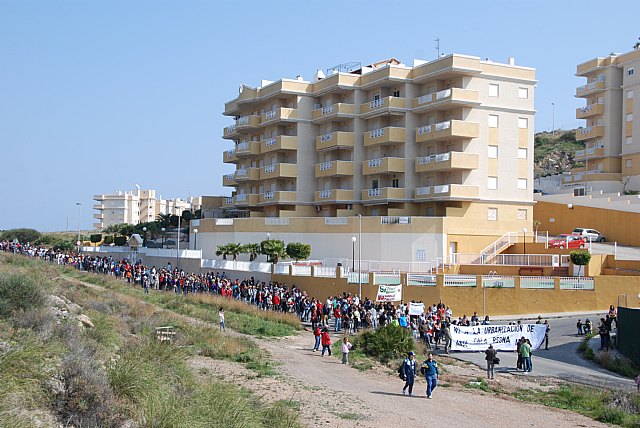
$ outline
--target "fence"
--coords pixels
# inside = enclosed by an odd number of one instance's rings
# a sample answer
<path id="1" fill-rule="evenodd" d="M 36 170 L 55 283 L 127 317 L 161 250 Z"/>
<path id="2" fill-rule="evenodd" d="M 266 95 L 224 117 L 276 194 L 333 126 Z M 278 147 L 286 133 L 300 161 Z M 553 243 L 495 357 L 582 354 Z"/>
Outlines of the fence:
<path id="1" fill-rule="evenodd" d="M 374 272 L 373 277 L 373 284 L 376 285 L 382 284 L 387 285 L 396 285 L 401 284 L 401 277 L 399 273 L 388 273 Z"/>
<path id="2" fill-rule="evenodd" d="M 531 276 L 520 276 L 520 288 L 525 289 L 554 289 L 555 285 L 553 277 Z"/>
<path id="3" fill-rule="evenodd" d="M 577 278 L 573 277 L 561 277 L 559 280 L 561 290 L 594 290 L 594 282 L 593 278 L 581 277 Z"/>
<path id="4" fill-rule="evenodd" d="M 476 287 L 477 283 L 477 279 L 475 275 L 452 275 L 444 274 L 444 287 Z"/>
<path id="5" fill-rule="evenodd" d="M 456 253 L 452 255 L 453 257 L 453 264 L 470 265 L 490 265 L 513 266 L 569 266 L 569 255 L 547 254 L 497 254 L 493 255 L 487 254 L 466 254 Z"/>
<path id="6" fill-rule="evenodd" d="M 488 276 L 482 276 L 481 281 L 482 279 L 482 286 L 485 288 L 515 288 L 515 277 L 500 276 L 490 275 Z"/>
<path id="7" fill-rule="evenodd" d="M 427 275 L 407 274 L 407 286 L 436 286 L 436 281 L 437 275 Z"/>
<path id="8" fill-rule="evenodd" d="M 618 313 L 616 322 L 617 332 L 616 344 L 622 353 L 632 360 L 638 365 L 640 365 L 640 329 L 636 326 L 640 325 L 640 310 L 623 307 L 618 307 Z"/>
<path id="9" fill-rule="evenodd" d="M 291 272 L 293 276 L 311 276 L 311 266 L 307 265 L 292 265 L 292 272 Z"/>
<path id="10" fill-rule="evenodd" d="M 351 284 L 368 284 L 369 282 L 369 273 L 367 272 L 361 272 L 360 275 L 360 281 L 358 281 L 358 272 L 349 272 L 347 277 L 348 279 L 348 283 Z"/>

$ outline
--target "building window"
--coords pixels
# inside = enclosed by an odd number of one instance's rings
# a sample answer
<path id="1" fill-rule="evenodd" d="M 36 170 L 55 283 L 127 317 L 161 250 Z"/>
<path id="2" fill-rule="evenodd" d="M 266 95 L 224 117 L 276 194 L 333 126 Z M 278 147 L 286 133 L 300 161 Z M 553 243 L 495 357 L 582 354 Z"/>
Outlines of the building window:
<path id="1" fill-rule="evenodd" d="M 633 90 L 629 90 L 628 92 L 627 90 L 627 99 L 632 99 L 634 96 L 634 92 Z"/>
<path id="2" fill-rule="evenodd" d="M 521 129 L 527 129 L 528 127 L 528 118 L 524 118 L 520 117 L 519 119 L 518 117 L 518 127 Z"/>
<path id="3" fill-rule="evenodd" d="M 626 143 L 627 145 L 631 145 L 632 143 L 632 137 L 626 137 Z"/>
<path id="4" fill-rule="evenodd" d="M 519 98 L 524 99 L 528 99 L 528 88 L 523 87 L 519 87 L 521 88 L 518 88 L 518 94 Z"/>
<path id="5" fill-rule="evenodd" d="M 426 250 L 422 249 L 417 249 L 416 252 L 416 261 L 426 261 L 427 257 L 427 253 Z"/>
<path id="6" fill-rule="evenodd" d="M 395 188 L 399 188 L 399 179 L 395 178 L 397 179 L 392 179 L 392 187 Z"/>
<path id="7" fill-rule="evenodd" d="M 632 159 L 626 159 L 625 162 L 625 167 L 628 168 L 632 168 Z"/>
<path id="8" fill-rule="evenodd" d="M 487 185 L 488 189 L 492 190 L 496 190 L 498 185 L 498 177 L 493 177 L 489 176 L 488 179 Z"/>
<path id="9" fill-rule="evenodd" d="M 519 148 L 517 154 L 518 158 L 521 159 L 527 159 L 527 149 L 525 148 Z"/>
<path id="10" fill-rule="evenodd" d="M 491 221 L 497 221 L 498 217 L 498 209 L 496 208 L 488 208 L 487 217 L 488 220 Z"/>
<path id="11" fill-rule="evenodd" d="M 498 97 L 499 95 L 499 85 L 497 84 L 489 84 L 489 96 L 492 97 Z"/>
<path id="12" fill-rule="evenodd" d="M 494 146 L 490 145 L 489 147 L 488 145 L 488 158 L 490 158 L 494 159 L 498 158 L 498 146 Z"/>
<path id="13" fill-rule="evenodd" d="M 400 96 L 400 91 L 398 90 L 396 91 L 394 91 L 392 96 L 395 97 L 399 98 Z"/>
<path id="14" fill-rule="evenodd" d="M 379 180 L 375 179 L 377 180 L 372 180 L 372 189 L 378 189 L 379 185 Z"/>
<path id="15" fill-rule="evenodd" d="M 527 210 L 525 209 L 518 209 L 517 215 L 517 219 L 520 220 L 527 220 Z"/>
<path id="16" fill-rule="evenodd" d="M 633 115 L 634 114 L 630 113 L 626 115 L 626 121 L 628 122 L 632 122 L 633 120 Z"/>
<path id="17" fill-rule="evenodd" d="M 627 72 L 628 76 L 630 76 L 634 74 L 634 68 L 632 67 L 628 67 Z"/>
<path id="18" fill-rule="evenodd" d="M 499 125 L 499 116 L 497 115 L 489 115 L 488 118 L 488 126 L 491 128 L 497 128 Z"/>
<path id="19" fill-rule="evenodd" d="M 518 189 L 526 190 L 527 188 L 527 179 L 518 179 L 517 184 Z"/>

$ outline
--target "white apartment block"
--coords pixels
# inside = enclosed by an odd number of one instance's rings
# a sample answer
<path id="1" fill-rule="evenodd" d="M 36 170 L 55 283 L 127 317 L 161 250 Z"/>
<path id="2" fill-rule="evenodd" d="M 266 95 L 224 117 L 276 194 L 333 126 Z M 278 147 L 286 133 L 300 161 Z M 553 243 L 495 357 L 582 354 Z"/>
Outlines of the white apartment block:
<path id="1" fill-rule="evenodd" d="M 592 59 L 577 66 L 577 76 L 586 78 L 586 84 L 576 89 L 576 97 L 585 99 L 586 105 L 576 110 L 576 118 L 585 120 L 585 126 L 579 129 L 576 136 L 577 140 L 585 142 L 585 149 L 576 152 L 576 160 L 581 161 L 585 166 L 573 169 L 570 175 L 563 176 L 563 186 L 572 188 L 575 195 L 582 195 L 600 191 L 609 192 L 621 192 L 627 190 L 640 190 L 640 90 L 640 50 L 635 50 L 627 53 Z"/>
<path id="2" fill-rule="evenodd" d="M 196 197 L 185 200 L 179 198 L 166 200 L 156 196 L 156 190 L 132 190 L 130 191 L 117 191 L 111 194 L 94 195 L 93 199 L 98 203 L 92 207 L 99 212 L 93 215 L 96 220 L 94 228 L 103 229 L 111 225 L 124 223 L 135 224 L 154 221 L 159 214 L 165 214 L 180 215 L 185 209 L 194 211 L 200 209 L 201 197 Z"/>

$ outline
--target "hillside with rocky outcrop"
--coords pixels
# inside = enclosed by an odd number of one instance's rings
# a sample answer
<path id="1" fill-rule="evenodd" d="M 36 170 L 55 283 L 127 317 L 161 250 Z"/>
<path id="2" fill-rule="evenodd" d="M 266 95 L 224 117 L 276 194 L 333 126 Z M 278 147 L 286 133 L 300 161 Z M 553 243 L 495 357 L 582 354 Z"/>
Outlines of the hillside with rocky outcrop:
<path id="1" fill-rule="evenodd" d="M 575 167 L 580 167 L 583 163 L 575 161 L 575 153 L 577 150 L 584 149 L 584 143 L 576 141 L 576 130 L 561 130 L 553 132 L 543 132 L 535 134 L 534 147 L 534 176 L 537 178 L 561 173 L 570 170 Z"/>

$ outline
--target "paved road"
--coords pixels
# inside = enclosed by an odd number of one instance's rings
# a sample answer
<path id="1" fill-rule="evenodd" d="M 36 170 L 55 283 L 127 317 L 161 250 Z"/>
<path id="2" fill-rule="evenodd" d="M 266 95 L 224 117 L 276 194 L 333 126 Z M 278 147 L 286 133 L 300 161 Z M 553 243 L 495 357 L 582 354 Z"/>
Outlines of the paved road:
<path id="1" fill-rule="evenodd" d="M 635 390 L 636 386 L 633 380 L 624 378 L 616 374 L 603 369 L 591 361 L 583 359 L 577 351 L 578 344 L 582 341 L 582 337 L 577 336 L 576 323 L 579 318 L 583 321 L 588 317 L 595 327 L 601 316 L 592 313 L 587 315 L 579 315 L 568 317 L 550 319 L 551 330 L 549 351 L 541 350 L 534 351 L 532 359 L 533 373 L 523 373 L 516 370 L 517 356 L 515 352 L 499 352 L 501 363 L 496 368 L 496 375 L 507 372 L 523 376 L 551 376 L 575 382 L 597 386 L 604 386 L 626 390 Z M 476 352 L 452 352 L 450 356 L 485 367 L 484 353 Z M 494 324 L 502 323 L 497 319 Z M 535 318 L 529 322 L 535 322 Z M 524 318 L 523 323 L 527 322 Z"/>

